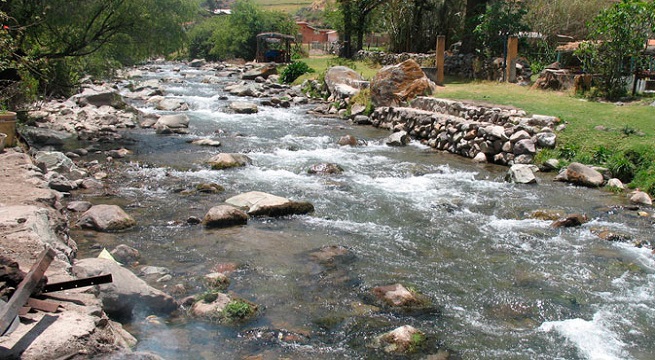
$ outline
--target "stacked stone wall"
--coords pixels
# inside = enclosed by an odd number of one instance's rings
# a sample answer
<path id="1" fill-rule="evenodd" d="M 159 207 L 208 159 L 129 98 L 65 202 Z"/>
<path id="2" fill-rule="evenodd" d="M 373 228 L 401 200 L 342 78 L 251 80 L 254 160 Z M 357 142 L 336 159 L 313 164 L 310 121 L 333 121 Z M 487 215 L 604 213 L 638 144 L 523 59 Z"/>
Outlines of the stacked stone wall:
<path id="1" fill-rule="evenodd" d="M 521 110 L 506 108 L 481 106 L 444 99 L 420 97 L 411 102 L 411 107 L 379 107 L 372 113 L 370 120 L 374 126 L 395 131 L 405 131 L 411 136 L 436 149 L 446 151 L 468 157 L 487 161 L 505 165 L 517 163 L 526 164 L 532 163 L 535 153 L 542 148 L 555 148 L 556 136 L 553 130 L 559 119 L 549 116 L 536 115 L 528 116 Z"/>

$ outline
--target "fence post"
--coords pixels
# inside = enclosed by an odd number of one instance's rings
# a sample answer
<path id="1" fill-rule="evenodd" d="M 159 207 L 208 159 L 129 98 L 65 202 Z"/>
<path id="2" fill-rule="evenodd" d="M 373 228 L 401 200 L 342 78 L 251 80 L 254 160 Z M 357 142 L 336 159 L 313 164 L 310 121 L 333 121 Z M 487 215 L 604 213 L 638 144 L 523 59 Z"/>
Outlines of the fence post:
<path id="1" fill-rule="evenodd" d="M 436 69 L 436 83 L 443 86 L 444 80 L 444 74 L 445 52 L 445 45 L 446 39 L 444 35 L 438 35 L 437 39 L 436 50 L 436 63 L 435 61 Z"/>
<path id="2" fill-rule="evenodd" d="M 516 82 L 517 78 L 516 73 L 516 66 L 518 55 L 518 38 L 514 36 L 509 36 L 507 43 L 506 73 L 506 77 L 507 81 L 512 83 Z"/>

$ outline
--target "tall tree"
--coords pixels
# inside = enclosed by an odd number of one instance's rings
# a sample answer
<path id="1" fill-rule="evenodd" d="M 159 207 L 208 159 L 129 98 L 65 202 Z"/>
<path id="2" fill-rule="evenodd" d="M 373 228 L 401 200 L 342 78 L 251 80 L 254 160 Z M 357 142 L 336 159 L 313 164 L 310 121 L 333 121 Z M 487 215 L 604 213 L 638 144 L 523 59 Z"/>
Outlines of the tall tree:
<path id="1" fill-rule="evenodd" d="M 341 55 L 342 57 L 351 58 L 355 53 L 363 48 L 363 39 L 370 26 L 370 13 L 387 0 L 337 0 L 342 14 L 343 27 L 342 32 L 342 39 L 343 45 Z M 355 41 L 353 41 L 353 34 L 355 37 Z"/>
<path id="2" fill-rule="evenodd" d="M 480 18 L 486 12 L 486 7 L 490 0 L 467 0 L 466 4 L 464 24 L 464 30 L 461 39 L 462 43 L 461 48 L 461 52 L 466 53 L 473 53 L 477 50 L 481 49 L 479 38 L 475 34 L 475 30 L 480 24 Z"/>

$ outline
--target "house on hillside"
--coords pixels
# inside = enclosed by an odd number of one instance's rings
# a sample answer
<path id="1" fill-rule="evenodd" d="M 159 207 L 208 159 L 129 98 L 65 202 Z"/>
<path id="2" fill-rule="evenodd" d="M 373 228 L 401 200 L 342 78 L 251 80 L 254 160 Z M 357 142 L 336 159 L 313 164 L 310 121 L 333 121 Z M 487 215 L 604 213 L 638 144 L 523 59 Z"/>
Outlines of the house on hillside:
<path id="1" fill-rule="evenodd" d="M 319 49 L 324 48 L 329 44 L 337 42 L 339 37 L 337 31 L 329 29 L 320 29 L 310 25 L 304 21 L 295 22 L 297 23 L 299 30 L 298 43 L 300 43 L 311 46 L 313 48 Z"/>

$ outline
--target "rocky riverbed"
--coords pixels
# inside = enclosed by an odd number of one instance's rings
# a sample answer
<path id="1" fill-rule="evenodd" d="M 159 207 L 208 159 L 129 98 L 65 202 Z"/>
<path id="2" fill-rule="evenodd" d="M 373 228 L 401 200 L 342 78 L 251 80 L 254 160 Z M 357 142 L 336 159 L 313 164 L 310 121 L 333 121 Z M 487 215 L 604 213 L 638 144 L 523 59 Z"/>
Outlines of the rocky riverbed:
<path id="1" fill-rule="evenodd" d="M 109 249 L 110 257 L 79 259 L 76 241 L 70 237 L 70 228 L 87 229 L 94 236 L 119 234 L 134 227 L 137 222 L 123 208 L 113 204 L 94 205 L 85 201 L 70 201 L 70 194 L 85 194 L 90 197 L 109 198 L 114 197 L 117 187 L 113 175 L 127 170 L 126 164 L 133 155 L 126 134 L 133 129 L 147 129 L 162 136 L 189 136 L 190 117 L 186 114 L 190 106 L 183 99 L 167 97 L 164 85 L 173 85 L 181 79 L 140 80 L 143 73 L 159 71 L 157 64 L 125 72 L 125 79 L 113 84 L 86 84 L 80 94 L 64 101 L 49 102 L 28 114 L 29 127 L 22 128 L 21 133 L 28 147 L 5 150 L 0 156 L 0 234 L 1 254 L 17 263 L 26 272 L 43 249 L 49 246 L 57 251 L 57 257 L 46 273 L 49 283 L 111 272 L 114 284 L 68 291 L 48 296 L 60 305 L 59 311 L 51 315 L 36 311 L 25 316 L 31 320 L 8 336 L 0 337 L 0 346 L 10 354 L 22 351 L 24 359 L 83 358 L 116 352 L 127 358 L 158 357 L 152 354 L 130 352 L 136 341 L 117 321 L 129 322 L 135 313 L 154 315 L 147 320 L 156 324 L 168 316 L 202 318 L 221 323 L 235 321 L 224 316 L 228 305 L 241 321 L 262 311 L 261 306 L 233 293 L 224 291 L 230 284 L 229 274 L 239 269 L 239 264 L 221 263 L 212 272 L 198 273 L 204 294 L 196 293 L 182 282 L 167 284 L 173 276 L 166 268 L 138 265 L 147 262 L 134 247 L 122 244 Z M 302 92 L 302 88 L 278 84 L 270 68 L 257 69 L 255 65 L 208 64 L 196 63 L 199 69 L 216 74 L 203 77 L 202 82 L 208 84 L 231 80 L 224 90 L 239 100 L 219 110 L 227 113 L 256 114 L 260 107 L 282 109 L 315 101 L 323 115 L 341 116 L 358 124 L 370 123 L 359 110 L 349 112 L 345 105 L 362 80 L 349 80 L 333 94 L 331 103 L 311 99 Z M 250 191 L 224 199 L 222 204 L 207 209 L 204 216 L 188 216 L 172 226 L 199 226 L 210 229 L 240 226 L 260 217 L 312 213 L 316 207 L 305 199 L 293 200 L 258 191 Z M 365 303 L 355 307 L 355 312 L 405 314 L 418 317 L 441 312 L 431 299 L 415 289 L 397 283 L 353 290 L 364 293 Z M 379 334 L 369 345 L 390 356 L 422 349 L 438 358 L 456 357 L 446 347 L 424 346 L 430 335 L 412 326 L 401 325 Z M 344 271 L 355 256 L 347 246 L 323 246 L 306 254 L 316 266 L 317 281 L 326 286 L 335 283 L 348 289 L 359 280 Z M 245 331 L 242 336 L 272 342 L 310 344 L 310 336 L 302 330 L 277 328 Z M 597 187 L 609 182 L 602 169 L 590 169 L 577 163 L 562 173 L 560 179 L 581 185 Z M 245 154 L 222 152 L 207 160 L 206 165 L 217 171 L 251 166 L 253 160 Z M 580 226 L 589 220 L 585 215 L 543 211 L 533 218 L 547 218 L 554 228 Z M 387 127 L 397 132 L 383 142 L 391 146 L 407 146 L 410 133 L 431 132 L 404 127 L 413 120 L 392 119 Z M 638 192 L 631 199 L 634 205 L 612 208 L 607 212 L 624 211 L 648 220 L 652 215 L 648 195 Z M 648 239 L 632 239 L 628 234 L 598 228 L 596 232 L 601 239 L 635 243 L 639 246 L 650 246 Z M 536 168 L 522 164 L 508 173 L 508 179 L 516 183 L 534 183 Z M 335 163 L 320 163 L 311 167 L 306 173 L 320 177 L 338 175 L 346 171 Z M 205 183 L 181 190 L 177 193 L 221 194 L 225 189 L 217 183 Z M 192 144 L 210 149 L 221 148 L 221 133 L 214 136 L 193 138 Z M 20 339 L 40 322 L 51 323 L 23 350 Z M 535 134 L 526 132 L 526 138 L 511 140 L 512 135 L 498 129 L 498 136 L 489 139 L 502 149 L 504 143 L 528 139 Z M 435 204 L 437 211 L 459 212 L 459 204 Z M 344 139 L 344 146 L 359 146 L 367 143 L 351 136 Z M 458 126 L 447 130 L 456 137 L 474 128 Z M 144 104 L 166 114 L 140 112 L 135 108 Z M 328 188 L 347 189 L 351 185 L 326 180 Z M 510 309 L 515 316 L 525 316 L 520 310 Z M 243 134 L 229 134 L 238 140 Z M 324 318 L 325 323 L 339 320 Z"/>

